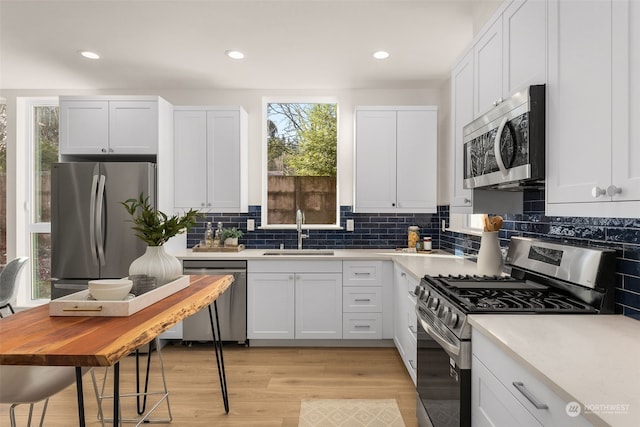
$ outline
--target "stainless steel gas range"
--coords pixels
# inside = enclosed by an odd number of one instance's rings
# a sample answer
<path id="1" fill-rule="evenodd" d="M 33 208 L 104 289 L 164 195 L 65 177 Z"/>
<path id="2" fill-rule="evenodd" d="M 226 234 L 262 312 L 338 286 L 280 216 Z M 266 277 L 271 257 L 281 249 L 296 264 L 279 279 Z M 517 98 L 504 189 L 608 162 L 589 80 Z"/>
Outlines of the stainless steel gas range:
<path id="1" fill-rule="evenodd" d="M 417 415 L 420 427 L 466 427 L 471 425 L 471 328 L 466 316 L 487 313 L 559 314 L 564 313 L 581 314 L 613 313 L 614 303 L 615 269 L 615 250 L 579 247 L 531 239 L 513 237 L 510 242 L 506 265 L 511 268 L 510 276 L 425 276 L 415 291 L 417 296 L 416 311 L 418 319 Z"/>

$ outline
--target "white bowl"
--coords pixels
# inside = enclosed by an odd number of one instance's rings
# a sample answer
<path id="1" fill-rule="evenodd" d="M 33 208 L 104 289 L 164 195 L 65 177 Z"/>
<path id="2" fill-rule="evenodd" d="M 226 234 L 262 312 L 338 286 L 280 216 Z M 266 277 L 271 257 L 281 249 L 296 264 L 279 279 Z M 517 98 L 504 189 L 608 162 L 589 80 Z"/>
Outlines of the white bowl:
<path id="1" fill-rule="evenodd" d="M 97 300 L 108 301 L 120 301 L 126 298 L 133 285 L 132 280 L 122 279 L 105 279 L 99 280 L 89 281 L 89 290 L 92 297 Z"/>

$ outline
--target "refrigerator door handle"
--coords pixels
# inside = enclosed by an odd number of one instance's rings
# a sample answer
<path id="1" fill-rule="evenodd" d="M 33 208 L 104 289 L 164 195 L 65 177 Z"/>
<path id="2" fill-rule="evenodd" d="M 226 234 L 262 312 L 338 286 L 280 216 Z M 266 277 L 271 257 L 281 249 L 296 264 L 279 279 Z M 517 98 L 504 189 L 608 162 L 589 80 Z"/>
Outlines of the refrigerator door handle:
<path id="1" fill-rule="evenodd" d="M 98 261 L 96 249 L 95 223 L 96 217 L 95 218 L 96 204 L 96 195 L 98 183 L 98 175 L 94 174 L 91 187 L 90 208 L 90 226 L 89 231 L 91 254 L 92 258 L 95 265 L 97 265 Z"/>
<path id="2" fill-rule="evenodd" d="M 104 244 L 104 240 L 102 224 L 102 218 L 104 202 L 104 198 L 106 175 L 100 175 L 98 187 L 96 206 L 95 219 L 95 232 L 97 241 L 97 245 L 98 255 L 100 261 L 100 265 L 105 265 Z"/>

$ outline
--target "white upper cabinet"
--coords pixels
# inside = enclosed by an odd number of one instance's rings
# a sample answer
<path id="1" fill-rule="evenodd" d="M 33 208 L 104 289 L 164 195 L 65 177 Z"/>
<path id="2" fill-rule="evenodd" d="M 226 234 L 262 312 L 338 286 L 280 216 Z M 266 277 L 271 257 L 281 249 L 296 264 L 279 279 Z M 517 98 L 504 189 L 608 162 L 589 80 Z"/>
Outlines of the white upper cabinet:
<path id="1" fill-rule="evenodd" d="M 175 107 L 174 123 L 175 207 L 182 208 L 210 209 L 221 212 L 246 212 L 248 208 L 247 184 L 248 180 L 247 161 L 247 124 L 246 113 L 242 108 L 188 107 Z"/>
<path id="2" fill-rule="evenodd" d="M 437 168 L 437 107 L 358 107 L 356 111 L 355 178 L 355 212 L 405 212 L 409 213 L 436 212 Z"/>
<path id="3" fill-rule="evenodd" d="M 489 22 L 488 27 L 482 32 L 474 45 L 474 83 L 475 87 L 474 116 L 477 117 L 514 93 L 532 84 L 543 84 L 546 80 L 546 24 L 547 6 L 545 1 L 537 0 L 516 0 L 507 2 Z"/>
<path id="4" fill-rule="evenodd" d="M 502 16 L 498 16 L 494 22 L 481 37 L 474 46 L 474 85 L 475 89 L 474 108 L 474 115 L 477 117 L 495 105 L 503 96 L 502 76 L 503 70 L 503 39 Z"/>
<path id="5" fill-rule="evenodd" d="M 547 6 L 546 1 L 536 0 L 514 0 L 505 10 L 502 15 L 503 53 L 503 71 L 502 75 L 503 83 L 502 93 L 504 98 L 530 85 L 542 84 L 546 82 L 546 22 Z"/>
<path id="6" fill-rule="evenodd" d="M 169 104 L 159 97 L 106 97 L 60 97 L 60 155 L 154 155 L 158 154 L 159 135 L 162 122 L 159 111 L 166 111 Z"/>
<path id="7" fill-rule="evenodd" d="M 547 103 L 547 215 L 560 215 L 637 217 L 640 207 L 640 123 L 637 119 L 640 91 L 640 40 L 637 28 L 640 23 L 639 5 L 633 1 L 568 2 L 549 0 L 548 31 L 549 49 Z"/>
<path id="8" fill-rule="evenodd" d="M 473 51 L 469 51 L 462 59 L 452 70 L 451 79 L 451 87 L 452 111 L 451 116 L 452 128 L 451 132 L 452 138 L 452 185 L 451 208 L 466 208 L 470 210 L 472 205 L 472 190 L 464 188 L 463 183 L 464 172 L 463 127 L 474 119 L 473 105 L 474 89 L 473 58 Z M 461 212 L 463 209 L 457 211 Z"/>

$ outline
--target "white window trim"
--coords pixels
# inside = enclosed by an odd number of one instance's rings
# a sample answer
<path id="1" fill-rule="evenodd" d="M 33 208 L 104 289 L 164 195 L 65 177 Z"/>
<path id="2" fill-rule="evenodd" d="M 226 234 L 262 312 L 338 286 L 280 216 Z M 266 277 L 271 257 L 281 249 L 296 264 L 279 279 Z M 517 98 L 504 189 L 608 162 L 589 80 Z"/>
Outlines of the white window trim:
<path id="1" fill-rule="evenodd" d="M 339 113 L 340 105 L 338 101 L 338 97 L 326 96 L 262 96 L 262 155 L 261 159 L 262 167 L 262 181 L 261 224 L 260 229 L 281 229 L 285 230 L 296 229 L 296 224 L 268 224 L 268 208 L 267 204 L 268 200 L 268 190 L 267 185 L 268 175 L 267 158 L 268 160 L 267 139 L 268 130 L 267 127 L 267 105 L 273 103 L 331 103 L 336 104 L 337 138 L 337 144 L 339 144 Z M 336 224 L 304 224 L 302 229 L 329 230 L 339 230 L 344 228 L 340 226 L 340 168 L 337 166 L 336 177 Z M 339 147 L 337 147 L 336 161 L 339 166 Z"/>
<path id="2" fill-rule="evenodd" d="M 34 139 L 33 110 L 35 106 L 59 106 L 58 97 L 17 97 L 16 102 L 16 147 L 16 163 L 28 166 L 16 169 L 17 178 L 22 174 L 22 179 L 16 179 L 16 256 L 26 256 L 30 258 L 25 270 L 21 275 L 17 296 L 17 307 L 29 307 L 48 303 L 50 299 L 31 299 L 32 278 L 31 273 L 33 263 L 31 257 L 31 233 L 51 233 L 51 223 L 31 223 L 32 215 L 31 211 L 33 204 L 33 161 L 34 157 L 33 144 Z"/>
<path id="3" fill-rule="evenodd" d="M 481 236 L 483 231 L 481 228 L 474 228 L 470 226 L 471 221 L 470 214 L 466 214 L 450 213 L 449 227 L 445 231 L 455 232 L 470 235 Z"/>

